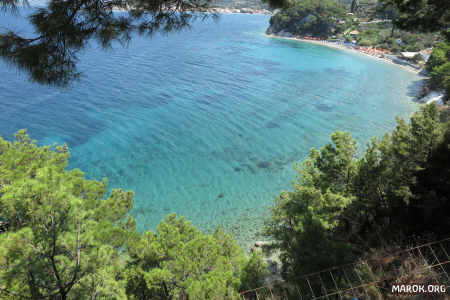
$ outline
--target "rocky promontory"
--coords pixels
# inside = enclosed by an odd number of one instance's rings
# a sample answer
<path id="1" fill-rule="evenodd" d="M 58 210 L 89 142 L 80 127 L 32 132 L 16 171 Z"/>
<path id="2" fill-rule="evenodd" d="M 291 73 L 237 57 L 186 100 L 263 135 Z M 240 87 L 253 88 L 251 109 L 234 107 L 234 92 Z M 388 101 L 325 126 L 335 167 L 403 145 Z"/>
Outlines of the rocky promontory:
<path id="1" fill-rule="evenodd" d="M 299 2 L 290 7 L 282 9 L 273 15 L 270 20 L 270 25 L 266 32 L 268 34 L 286 37 L 301 36 L 312 36 L 320 38 L 327 38 L 340 32 L 347 28 L 348 24 L 351 20 L 344 9 L 340 6 L 333 2 L 325 0 L 326 1 L 311 1 Z"/>

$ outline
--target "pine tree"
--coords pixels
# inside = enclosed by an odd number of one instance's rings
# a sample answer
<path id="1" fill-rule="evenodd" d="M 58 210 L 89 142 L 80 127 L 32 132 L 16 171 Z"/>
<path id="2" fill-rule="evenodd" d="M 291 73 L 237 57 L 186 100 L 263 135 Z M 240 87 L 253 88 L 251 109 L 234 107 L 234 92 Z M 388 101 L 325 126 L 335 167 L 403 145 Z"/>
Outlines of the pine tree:
<path id="1" fill-rule="evenodd" d="M 50 0 L 45 7 L 35 8 L 33 13 L 28 17 L 30 23 L 33 27 L 34 34 L 21 34 L 8 30 L 0 30 L 0 57 L 28 73 L 33 80 L 42 84 L 64 86 L 79 78 L 80 74 L 77 70 L 78 53 L 85 48 L 89 41 L 94 40 L 105 48 L 111 47 L 113 41 L 125 44 L 130 41 L 134 34 L 150 35 L 156 32 L 170 32 L 179 30 L 186 27 L 195 19 L 204 19 L 214 15 L 201 13 L 208 8 L 210 0 L 158 0 L 154 1 L 132 0 L 70 0 L 66 1 Z M 0 0 L 0 9 L 15 10 L 22 3 L 18 0 Z M 123 10 L 118 12 L 113 10 Z"/>

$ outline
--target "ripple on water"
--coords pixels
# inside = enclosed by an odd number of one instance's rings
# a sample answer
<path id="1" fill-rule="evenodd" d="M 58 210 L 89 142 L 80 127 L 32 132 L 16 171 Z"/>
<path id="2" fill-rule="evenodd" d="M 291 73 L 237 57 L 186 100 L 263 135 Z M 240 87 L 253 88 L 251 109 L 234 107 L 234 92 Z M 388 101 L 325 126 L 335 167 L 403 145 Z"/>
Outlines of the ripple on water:
<path id="1" fill-rule="evenodd" d="M 333 130 L 349 130 L 363 145 L 370 136 L 380 135 L 393 126 L 396 114 L 407 118 L 418 106 L 410 101 L 412 86 L 420 78 L 401 69 L 360 56 L 324 47 L 271 39 L 262 35 L 268 24 L 268 16 L 224 15 L 218 23 L 196 23 L 191 31 L 148 39 L 138 37 L 126 48 L 116 46 L 106 55 L 95 47 L 81 55 L 79 65 L 84 77 L 69 89 L 61 90 L 24 82 L 13 68 L 0 64 L 0 90 L 1 103 L 0 134 L 8 138 L 20 128 L 28 128 L 31 135 L 43 144 L 66 141 L 71 149 L 71 167 L 79 167 L 90 178 L 101 179 L 107 176 L 110 188 L 121 187 L 135 191 L 135 206 L 132 212 L 140 230 L 154 229 L 165 215 L 172 212 L 184 215 L 203 230 L 210 231 L 220 225 L 232 233 L 245 245 L 258 238 L 268 207 L 274 199 L 296 176 L 293 165 L 304 158 L 312 147 L 319 147 L 328 141 Z M 0 16 L 0 27 L 10 23 L 11 19 Z"/>

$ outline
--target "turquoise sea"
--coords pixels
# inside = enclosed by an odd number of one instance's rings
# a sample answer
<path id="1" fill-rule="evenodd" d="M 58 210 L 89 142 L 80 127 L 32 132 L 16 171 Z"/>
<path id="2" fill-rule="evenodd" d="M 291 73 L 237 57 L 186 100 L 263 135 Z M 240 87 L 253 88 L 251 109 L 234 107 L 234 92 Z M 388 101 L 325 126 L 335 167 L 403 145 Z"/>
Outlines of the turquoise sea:
<path id="1" fill-rule="evenodd" d="M 220 226 L 233 233 L 244 244 L 256 239 L 268 207 L 283 189 L 288 189 L 296 174 L 292 166 L 304 159 L 312 147 L 320 147 L 329 141 L 329 136 L 334 130 L 349 131 L 363 146 L 371 136 L 380 135 L 393 128 L 395 116 L 409 117 L 419 106 L 411 100 L 420 77 L 401 68 L 348 52 L 310 44 L 266 37 L 264 33 L 270 17 L 259 15 L 222 15 L 218 22 L 209 21 L 195 23 L 191 30 L 169 35 L 157 35 L 152 38 L 137 37 L 125 48 L 118 45 L 107 51 L 92 43 L 80 57 L 79 68 L 83 74 L 80 80 L 66 89 L 41 86 L 28 81 L 25 74 L 0 60 L 0 135 L 8 139 L 19 129 L 27 128 L 31 136 L 42 144 L 67 142 L 71 151 L 70 168 L 81 168 L 88 178 L 99 179 L 107 176 L 110 187 L 134 190 L 136 194 L 133 214 L 141 231 L 155 228 L 166 214 L 174 212 L 185 216 L 202 229 L 208 231 Z M 0 13 L 0 28 L 11 27 L 28 30 L 23 18 Z"/>

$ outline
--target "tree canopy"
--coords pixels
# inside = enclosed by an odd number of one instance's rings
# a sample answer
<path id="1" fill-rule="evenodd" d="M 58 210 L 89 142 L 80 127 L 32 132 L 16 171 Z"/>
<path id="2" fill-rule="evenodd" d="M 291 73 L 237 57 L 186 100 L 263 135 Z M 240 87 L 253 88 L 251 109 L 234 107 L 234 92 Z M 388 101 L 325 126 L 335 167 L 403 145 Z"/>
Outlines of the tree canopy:
<path id="1" fill-rule="evenodd" d="M 447 101 L 450 96 L 450 16 L 450 2 L 437 0 L 380 0 L 382 7 L 396 11 L 393 20 L 394 25 L 402 29 L 413 32 L 417 31 L 422 32 L 434 32 L 441 31 L 442 41 L 434 46 L 433 51 L 429 60 L 426 64 L 426 69 L 429 73 L 431 78 L 426 86 L 432 89 L 443 90 Z"/>
<path id="2" fill-rule="evenodd" d="M 329 35 L 341 32 L 346 26 L 338 21 L 347 19 L 347 17 L 345 8 L 337 3 L 333 0 L 324 0 L 320 1 L 310 0 L 306 0 L 302 1 L 296 1 L 284 7 L 270 18 L 270 26 L 267 33 L 278 33 L 282 31 L 287 32 L 293 35 L 307 35 L 318 36 L 326 39 Z"/>
<path id="3" fill-rule="evenodd" d="M 410 31 L 415 31 L 432 32 L 444 30 L 448 30 L 450 23 L 450 5 L 449 1 L 433 0 L 410 0 L 406 1 L 402 0 L 380 0 L 381 4 L 386 7 L 394 7 L 399 12 L 394 20 L 395 24 L 400 28 Z"/>
<path id="4" fill-rule="evenodd" d="M 394 243 L 402 243 L 412 236 L 423 237 L 428 234 L 435 238 L 446 237 L 450 223 L 448 212 L 450 208 L 450 160 L 450 123 L 440 124 L 440 111 L 435 104 L 425 106 L 412 116 L 409 123 L 399 119 L 393 132 L 380 138 L 373 138 L 367 145 L 365 153 L 360 158 L 356 157 L 356 142 L 348 133 L 336 132 L 332 135 L 332 143 L 325 145 L 320 151 L 313 148 L 301 167 L 297 167 L 300 176 L 293 186 L 293 190 L 281 193 L 271 211 L 271 218 L 266 227 L 266 234 L 276 241 L 275 247 L 280 249 L 285 276 L 293 281 L 303 274 L 354 260 L 370 249 Z"/>
<path id="5" fill-rule="evenodd" d="M 442 42 L 435 45 L 429 59 L 426 64 L 426 69 L 430 75 L 429 86 L 433 89 L 443 90 L 445 92 L 446 100 L 450 98 L 450 42 Z"/>
<path id="6" fill-rule="evenodd" d="M 35 8 L 33 13 L 28 17 L 35 33 L 30 35 L 22 34 L 9 30 L 0 32 L 0 57 L 20 68 L 27 72 L 34 81 L 45 84 L 64 86 L 80 76 L 76 67 L 79 53 L 87 44 L 91 40 L 96 40 L 104 47 L 110 47 L 113 41 L 117 41 L 123 44 L 129 42 L 134 32 L 150 35 L 157 31 L 168 32 L 179 30 L 189 26 L 193 19 L 206 18 L 214 15 L 201 13 L 208 8 L 210 0 L 158 0 L 154 1 L 140 0 L 50 0 L 45 7 Z M 21 4 L 20 0 L 0 0 L 0 8 L 8 10 L 15 10 Z"/>
<path id="7" fill-rule="evenodd" d="M 134 227 L 134 222 L 127 214 L 132 205 L 133 193 L 120 190 L 113 190 L 110 196 L 102 200 L 106 191 L 106 181 L 100 182 L 85 180 L 80 170 L 66 171 L 68 153 L 64 147 L 57 147 L 54 151 L 48 147 L 37 147 L 23 131 L 17 134 L 14 144 L 0 139 L 0 217 L 9 223 L 8 232 L 0 234 L 0 290 L 12 299 L 19 298 L 46 299 L 69 299 L 69 295 L 80 298 L 88 298 L 95 294 L 104 299 L 118 299 L 123 297 L 122 282 L 117 278 L 120 264 L 119 249 L 124 246 L 129 230 Z"/>
<path id="8" fill-rule="evenodd" d="M 149 231 L 128 246 L 130 258 L 125 267 L 124 275 L 127 280 L 127 294 L 131 295 L 128 299 L 185 299 L 184 297 L 201 300 L 216 299 L 239 299 L 237 291 L 262 285 L 266 269 L 265 264 L 256 252 L 248 260 L 242 250 L 231 237 L 218 228 L 212 236 L 203 234 L 183 218 L 178 218 L 174 215 L 169 215 L 158 227 L 156 233 Z"/>
<path id="9" fill-rule="evenodd" d="M 69 153 L 66 146 L 51 147 L 47 146 L 40 147 L 28 137 L 25 131 L 19 131 L 13 143 L 0 138 L 0 221 L 8 224 L 7 232 L 0 232 L 0 299 L 178 299 L 183 296 L 193 299 L 235 299 L 240 290 L 262 285 L 266 270 L 265 264 L 257 252 L 247 259 L 242 250 L 230 236 L 219 229 L 213 234 L 203 234 L 184 218 L 170 215 L 158 227 L 156 232 L 149 231 L 141 235 L 136 230 L 135 222 L 130 214 L 133 204 L 133 192 L 116 189 L 107 193 L 107 181 L 86 180 L 80 170 L 66 170 Z"/>

